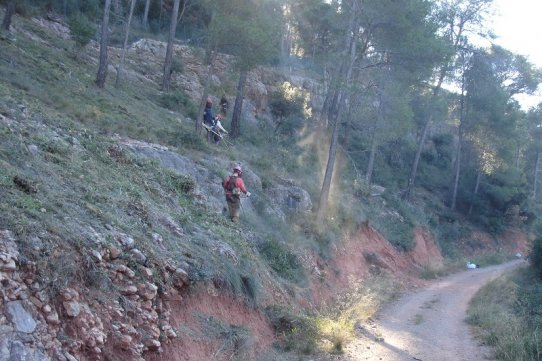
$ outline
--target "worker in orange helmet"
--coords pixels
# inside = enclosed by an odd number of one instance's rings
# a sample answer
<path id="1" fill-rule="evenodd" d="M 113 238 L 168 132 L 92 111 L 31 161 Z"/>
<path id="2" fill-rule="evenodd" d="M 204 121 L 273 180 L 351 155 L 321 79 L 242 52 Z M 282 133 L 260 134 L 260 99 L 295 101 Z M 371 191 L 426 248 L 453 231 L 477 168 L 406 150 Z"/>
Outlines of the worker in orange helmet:
<path id="1" fill-rule="evenodd" d="M 235 165 L 233 169 L 233 174 L 225 178 L 223 182 L 223 187 L 225 191 L 226 200 L 228 205 L 229 217 L 232 222 L 239 222 L 240 202 L 240 197 L 241 193 L 245 193 L 247 197 L 250 196 L 250 192 L 248 192 L 245 186 L 244 182 L 242 178 L 242 170 L 240 165 Z"/>

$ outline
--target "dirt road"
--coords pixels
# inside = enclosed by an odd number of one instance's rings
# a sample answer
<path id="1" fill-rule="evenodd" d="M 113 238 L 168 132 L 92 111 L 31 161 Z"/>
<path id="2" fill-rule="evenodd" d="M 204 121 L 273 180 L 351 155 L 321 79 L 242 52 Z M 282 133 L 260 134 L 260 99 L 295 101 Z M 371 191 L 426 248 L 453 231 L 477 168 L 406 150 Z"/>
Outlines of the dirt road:
<path id="1" fill-rule="evenodd" d="M 438 281 L 425 289 L 404 296 L 381 312 L 375 326 L 364 330 L 365 335 L 349 345 L 342 356 L 341 360 L 373 360 L 396 361 L 416 360 L 431 361 L 480 361 L 489 359 L 490 350 L 478 344 L 473 338 L 465 321 L 467 307 L 470 300 L 481 287 L 501 274 L 527 263 L 521 259 L 504 264 L 483 268 L 467 270 Z"/>

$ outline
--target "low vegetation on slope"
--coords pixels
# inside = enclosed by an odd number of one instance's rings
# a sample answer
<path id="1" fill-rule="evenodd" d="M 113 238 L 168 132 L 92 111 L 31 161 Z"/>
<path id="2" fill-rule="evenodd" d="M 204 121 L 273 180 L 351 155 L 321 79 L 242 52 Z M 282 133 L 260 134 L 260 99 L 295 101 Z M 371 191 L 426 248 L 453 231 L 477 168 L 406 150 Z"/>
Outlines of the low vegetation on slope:
<path id="1" fill-rule="evenodd" d="M 542 284 L 539 277 L 533 268 L 519 270 L 510 275 L 504 276 L 492 282 L 479 292 L 472 301 L 470 306 L 468 320 L 476 329 L 481 340 L 492 347 L 496 358 L 505 361 L 533 361 L 542 359 L 542 338 L 540 334 L 540 325 L 542 321 Z"/>
<path id="2" fill-rule="evenodd" d="M 540 333 L 540 326 L 542 322 L 542 237 L 537 237 L 534 241 L 530 258 L 530 267 L 518 270 L 512 274 L 504 276 L 490 283 L 475 296 L 470 305 L 468 321 L 476 327 L 479 337 L 485 342 L 493 347 L 495 355 L 499 360 L 508 361 L 533 361 L 542 359 L 542 337 Z"/>

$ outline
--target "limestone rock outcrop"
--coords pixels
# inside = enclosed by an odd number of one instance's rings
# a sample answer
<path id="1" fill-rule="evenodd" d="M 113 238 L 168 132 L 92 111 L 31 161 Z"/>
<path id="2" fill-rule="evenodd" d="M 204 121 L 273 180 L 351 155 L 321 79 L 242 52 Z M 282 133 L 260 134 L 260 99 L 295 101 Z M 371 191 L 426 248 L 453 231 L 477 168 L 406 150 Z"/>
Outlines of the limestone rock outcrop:
<path id="1" fill-rule="evenodd" d="M 127 263 L 136 247 L 136 242 L 127 234 L 116 232 L 112 238 L 117 244 L 108 246 L 103 245 L 89 253 L 100 255 L 93 258 L 95 271 L 105 279 L 111 290 L 98 298 L 92 296 L 92 291 L 83 283 L 64 285 L 55 293 L 39 282 L 40 274 L 35 263 L 28 261 L 20 262 L 16 239 L 10 230 L 0 230 L 0 281 L 3 286 L 0 291 L 0 360 L 106 360 L 108 354 L 118 352 L 117 347 L 131 360 L 143 360 L 146 352 L 161 352 L 161 347 L 177 337 L 177 332 L 170 322 L 170 300 L 178 301 L 190 281 L 189 273 L 181 267 L 172 265 L 156 270 L 142 265 L 138 262 Z M 155 276 L 158 271 L 165 281 L 161 287 L 157 286 Z M 81 259 L 75 258 L 67 261 L 81 264 Z"/>

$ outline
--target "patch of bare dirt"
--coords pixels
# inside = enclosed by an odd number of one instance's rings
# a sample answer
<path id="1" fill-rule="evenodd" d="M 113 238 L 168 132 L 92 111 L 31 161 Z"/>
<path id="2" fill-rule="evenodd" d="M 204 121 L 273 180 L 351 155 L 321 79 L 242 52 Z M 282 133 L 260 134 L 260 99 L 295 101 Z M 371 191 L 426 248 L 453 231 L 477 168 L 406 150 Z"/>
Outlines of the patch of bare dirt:
<path id="1" fill-rule="evenodd" d="M 533 234 L 527 234 L 523 232 L 516 229 L 512 229 L 505 231 L 502 238 L 503 240 L 505 250 L 511 253 L 520 253 L 523 255 L 529 254 L 534 236 Z"/>
<path id="2" fill-rule="evenodd" d="M 365 225 L 355 234 L 349 237 L 342 243 L 335 248 L 331 261 L 326 264 L 320 264 L 317 272 L 313 272 L 312 283 L 313 296 L 316 304 L 326 301 L 340 293 L 347 290 L 353 281 L 363 280 L 371 272 L 387 271 L 397 277 L 407 288 L 424 285 L 425 281 L 419 279 L 419 273 L 424 266 L 442 263 L 443 259 L 440 250 L 432 236 L 426 230 L 419 228 L 415 230 L 415 236 L 416 246 L 411 252 L 401 252 L 396 249 L 380 234 L 369 226 Z"/>
<path id="3" fill-rule="evenodd" d="M 460 240 L 459 245 L 465 255 L 476 256 L 493 252 L 502 252 L 508 254 L 520 253 L 524 255 L 528 254 L 533 236 L 516 229 L 508 229 L 502 233 L 499 237 L 493 237 L 485 232 L 475 231 L 470 234 L 466 237 Z"/>
<path id="4" fill-rule="evenodd" d="M 210 285 L 206 287 L 199 287 L 188 294 L 178 302 L 178 307 L 172 307 L 171 324 L 178 330 L 179 338 L 174 342 L 164 347 L 164 352 L 159 355 L 154 354 L 148 360 L 155 361 L 226 360 L 236 359 L 249 360 L 256 360 L 257 353 L 269 348 L 274 340 L 273 330 L 262 312 L 247 305 L 243 300 L 235 299 L 224 294 Z"/>

